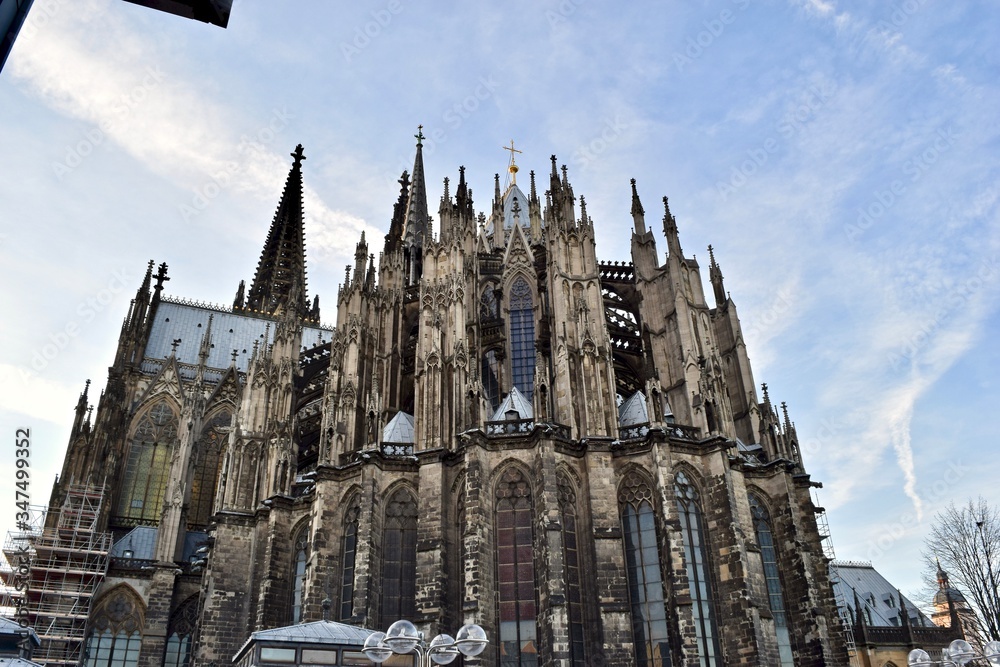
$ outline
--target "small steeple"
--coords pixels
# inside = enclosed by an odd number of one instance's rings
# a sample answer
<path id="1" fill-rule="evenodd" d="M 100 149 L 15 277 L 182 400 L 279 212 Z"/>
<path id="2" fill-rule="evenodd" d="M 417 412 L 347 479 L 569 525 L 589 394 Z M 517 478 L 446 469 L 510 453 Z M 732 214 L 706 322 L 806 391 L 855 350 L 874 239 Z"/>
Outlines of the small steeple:
<path id="1" fill-rule="evenodd" d="M 280 304 L 290 305 L 299 312 L 304 312 L 306 305 L 304 298 L 306 279 L 301 163 L 305 158 L 302 145 L 298 144 L 292 155 L 293 162 L 264 246 L 247 299 L 246 308 L 256 311 L 271 314 L 275 312 Z M 298 283 L 303 299 L 301 303 L 287 304 L 294 283 Z"/>
<path id="2" fill-rule="evenodd" d="M 708 248 L 710 259 L 710 268 L 709 272 L 715 298 L 716 306 L 718 308 L 722 307 L 727 301 L 727 297 L 725 292 L 722 273 L 720 268 L 715 259 L 713 246 L 709 244 Z"/>
<path id="3" fill-rule="evenodd" d="M 241 280 L 239 284 L 238 289 L 236 295 L 234 299 L 233 308 L 235 310 L 241 310 L 244 308 L 245 300 L 245 281 Z"/>
<path id="4" fill-rule="evenodd" d="M 404 246 L 415 248 L 422 248 L 425 236 L 428 232 L 429 218 L 422 151 L 422 141 L 425 137 L 422 133 L 422 125 L 418 125 L 418 133 L 413 136 L 417 139 L 416 152 L 409 195 L 407 202 L 407 211 L 403 231 Z"/>
<path id="5" fill-rule="evenodd" d="M 678 231 L 675 218 L 670 212 L 668 198 L 664 195 L 663 201 L 665 212 L 663 220 L 663 230 L 667 241 L 668 251 L 668 256 L 676 257 L 678 260 L 682 260 L 683 256 L 679 240 Z"/>
<path id="6" fill-rule="evenodd" d="M 631 214 L 634 222 L 635 233 L 640 236 L 646 234 L 647 229 L 645 225 L 643 208 L 637 192 L 636 179 L 630 179 L 632 192 Z"/>
<path id="7" fill-rule="evenodd" d="M 402 239 L 409 193 L 409 174 L 405 169 L 398 180 L 400 187 L 400 192 L 396 203 L 393 209 L 393 215 L 390 224 L 389 231 L 385 238 L 385 252 L 392 252 L 398 249 Z"/>
<path id="8" fill-rule="evenodd" d="M 584 195 L 580 195 L 580 211 L 581 215 L 580 222 L 581 226 L 587 226 L 589 221 L 586 206 L 585 199 Z"/>
<path id="9" fill-rule="evenodd" d="M 84 428 L 86 421 L 88 421 L 89 406 L 88 393 L 91 380 L 87 378 L 83 392 L 80 395 L 75 410 L 75 416 L 73 428 L 73 435 L 79 434 Z"/>
<path id="10" fill-rule="evenodd" d="M 499 174 L 495 172 L 495 178 L 494 176 L 495 184 L 494 200 L 493 205 L 494 211 L 502 211 L 502 197 L 501 193 L 500 184 Z"/>

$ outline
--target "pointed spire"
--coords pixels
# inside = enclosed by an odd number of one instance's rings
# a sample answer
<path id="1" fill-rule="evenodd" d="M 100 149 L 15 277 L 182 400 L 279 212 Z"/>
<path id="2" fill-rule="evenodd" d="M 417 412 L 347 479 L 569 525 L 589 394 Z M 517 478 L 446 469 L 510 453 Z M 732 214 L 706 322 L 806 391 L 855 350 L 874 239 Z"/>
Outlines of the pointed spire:
<path id="1" fill-rule="evenodd" d="M 428 233 L 429 223 L 429 218 L 422 151 L 422 141 L 424 137 L 421 124 L 415 137 L 417 141 L 415 158 L 409 195 L 407 202 L 406 217 L 403 230 L 404 246 L 422 248 L 425 235 Z"/>
<path id="2" fill-rule="evenodd" d="M 396 203 L 393 209 L 393 215 L 390 224 L 389 231 L 385 238 L 385 252 L 393 252 L 398 249 L 402 239 L 409 193 L 409 174 L 405 169 L 398 180 L 400 187 L 400 192 Z"/>
<path id="3" fill-rule="evenodd" d="M 529 174 L 530 178 L 530 188 L 529 203 L 536 204 L 538 203 L 538 199 L 536 187 L 535 173 L 532 169 Z"/>
<path id="4" fill-rule="evenodd" d="M 772 412 L 771 402 L 770 400 L 767 383 L 762 383 L 762 392 L 764 403 L 767 409 L 767 413 L 769 416 Z"/>
<path id="5" fill-rule="evenodd" d="M 724 286 L 723 276 L 720 268 L 715 259 L 713 246 L 709 244 L 708 248 L 710 259 L 710 268 L 709 272 L 715 298 L 716 305 L 717 309 L 721 307 L 728 301 Z"/>
<path id="6" fill-rule="evenodd" d="M 241 310 L 244 308 L 245 300 L 245 281 L 241 280 L 239 284 L 238 288 L 233 304 L 233 310 Z"/>
<path id="7" fill-rule="evenodd" d="M 258 264 L 246 304 L 247 309 L 271 314 L 283 303 L 290 305 L 298 312 L 303 312 L 306 306 L 305 295 L 306 275 L 302 191 L 301 161 L 305 159 L 302 145 L 298 144 L 292 155 L 293 161 Z M 296 282 L 299 286 L 302 297 L 301 303 L 288 304 L 292 287 Z"/>
<path id="8" fill-rule="evenodd" d="M 91 380 L 87 379 L 85 383 L 85 387 L 79 397 L 75 410 L 75 418 L 72 432 L 74 436 L 78 434 L 83 430 L 89 409 L 88 393 Z"/>
<path id="9" fill-rule="evenodd" d="M 632 194 L 631 214 L 633 218 L 635 233 L 638 235 L 644 235 L 647 231 L 644 219 L 644 210 L 642 206 L 637 192 L 636 179 L 630 179 Z"/>
<path id="10" fill-rule="evenodd" d="M 668 251 L 668 256 L 674 256 L 679 260 L 684 259 L 679 241 L 678 231 L 675 218 L 670 212 L 668 199 L 665 195 L 663 201 L 665 212 L 663 220 L 663 230 L 667 241 Z"/>
<path id="11" fill-rule="evenodd" d="M 580 200 L 580 210 L 581 216 L 580 223 L 582 227 L 586 227 L 588 224 L 588 217 L 585 200 L 585 196 L 581 195 Z"/>
<path id="12" fill-rule="evenodd" d="M 502 208 L 502 198 L 501 194 L 499 174 L 495 172 L 495 184 L 494 201 L 493 203 L 494 207 L 494 211 L 500 211 Z"/>

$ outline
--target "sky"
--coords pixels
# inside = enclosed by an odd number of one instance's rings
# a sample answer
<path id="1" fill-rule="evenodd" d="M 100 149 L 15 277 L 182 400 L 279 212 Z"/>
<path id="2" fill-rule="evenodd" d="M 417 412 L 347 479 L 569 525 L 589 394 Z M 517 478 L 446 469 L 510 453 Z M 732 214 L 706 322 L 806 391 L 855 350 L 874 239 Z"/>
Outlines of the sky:
<path id="1" fill-rule="evenodd" d="M 288 153 L 303 143 L 308 286 L 332 321 L 337 291 L 362 230 L 375 250 L 387 230 L 402 170 L 412 168 L 416 128 L 422 124 L 430 208 L 464 165 L 478 210 L 488 210 L 495 173 L 504 171 L 513 139 L 521 172 L 547 173 L 554 153 L 593 217 L 601 261 L 629 260 L 630 178 L 634 178 L 662 254 L 661 198 L 668 195 L 686 255 L 706 266 L 711 243 L 741 318 L 756 382 L 767 382 L 773 402 L 786 401 L 831 528 L 838 559 L 867 560 L 905 593 L 920 589 L 920 549 L 937 511 L 976 496 L 1000 505 L 995 417 L 1000 403 L 1000 239 L 1000 68 L 998 0 L 943 1 L 739 0 L 609 3 L 586 0 L 513 0 L 503 3 L 378 1 L 273 3 L 236 1 L 227 30 L 115 0 L 37 0 L 0 76 L 0 432 L 9 441 L 19 427 L 30 429 L 32 503 L 45 504 L 61 463 L 79 394 L 89 378 L 93 403 L 104 385 L 122 321 L 150 258 L 170 266 L 166 294 L 230 305 L 240 279 L 251 279 L 291 161 Z M 0 531 L 13 526 L 15 507 L 10 499 L 0 509 Z M 0 478 L 0 498 L 13 498 L 13 471 Z"/>

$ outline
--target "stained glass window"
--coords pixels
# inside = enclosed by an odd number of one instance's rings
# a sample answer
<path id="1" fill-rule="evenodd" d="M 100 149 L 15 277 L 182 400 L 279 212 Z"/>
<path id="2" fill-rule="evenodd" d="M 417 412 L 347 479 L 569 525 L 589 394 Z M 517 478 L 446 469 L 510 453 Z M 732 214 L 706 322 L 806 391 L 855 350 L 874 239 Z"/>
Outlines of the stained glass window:
<path id="1" fill-rule="evenodd" d="M 512 382 L 528 400 L 532 399 L 535 364 L 535 327 L 532 294 L 527 281 L 523 278 L 517 278 L 511 287 L 510 298 L 510 341 Z"/>
<path id="2" fill-rule="evenodd" d="M 559 502 L 561 516 L 565 578 L 569 631 L 570 665 L 583 667 L 587 666 L 584 635 L 583 598 L 577 514 L 577 502 L 575 489 L 569 478 L 564 474 L 560 474 L 558 480 Z"/>
<path id="3" fill-rule="evenodd" d="M 416 573 L 417 502 L 407 489 L 399 489 L 391 497 L 386 506 L 382 551 L 381 627 L 387 627 L 396 620 L 405 619 L 411 620 L 415 617 Z"/>
<path id="4" fill-rule="evenodd" d="M 703 519 L 698 501 L 698 494 L 683 472 L 677 472 L 675 476 L 675 492 L 683 536 L 685 557 L 699 658 L 701 667 L 717 667 L 720 663 L 720 654 L 718 646 L 718 632 L 716 624 L 710 579 L 708 573 L 708 553 L 703 526 Z"/>
<path id="5" fill-rule="evenodd" d="M 163 667 L 188 667 L 191 663 L 192 644 L 197 623 L 199 609 L 198 596 L 193 596 L 178 608 L 171 618 L 168 629 L 168 638 L 163 663 Z"/>
<path id="6" fill-rule="evenodd" d="M 483 388 L 486 396 L 495 411 L 499 407 L 500 397 L 500 390 L 499 375 L 500 371 L 498 358 L 495 350 L 489 350 L 482 356 L 482 372 L 481 370 Z"/>
<path id="7" fill-rule="evenodd" d="M 342 562 L 341 605 L 340 618 L 345 621 L 350 619 L 353 615 L 354 576 L 356 562 L 358 527 L 360 512 L 360 508 L 357 497 L 350 504 L 345 516 L 342 550 Z"/>
<path id="8" fill-rule="evenodd" d="M 652 490 L 647 482 L 637 474 L 633 473 L 626 476 L 619 491 L 619 503 L 622 519 L 636 667 L 670 667 L 669 637 L 660 554 L 657 540 Z"/>
<path id="9" fill-rule="evenodd" d="M 770 518 L 768 510 L 756 496 L 752 494 L 748 497 L 754 523 L 754 527 L 763 565 L 768 593 L 770 607 L 775 624 L 781 667 L 793 667 L 794 661 L 791 645 L 787 613 L 784 601 L 773 534 L 770 527 Z"/>
<path id="10" fill-rule="evenodd" d="M 161 517 L 162 507 L 169 476 L 172 454 L 178 442 L 177 430 L 178 418 L 166 401 L 160 401 L 141 418 L 133 436 L 124 471 L 122 486 L 117 506 L 116 521 L 123 525 L 157 525 Z"/>
<path id="11" fill-rule="evenodd" d="M 144 623 L 142 602 L 126 587 L 122 586 L 102 598 L 91 618 L 90 631 L 84 649 L 82 664 L 86 667 L 135 667 L 138 661 L 141 638 L 141 629 Z"/>
<path id="12" fill-rule="evenodd" d="M 292 623 L 296 624 L 302 621 L 302 616 L 304 600 L 304 593 L 308 556 L 307 529 L 300 530 L 297 537 L 294 541 L 293 580 L 292 593 Z"/>
<path id="13" fill-rule="evenodd" d="M 197 442 L 193 456 L 195 460 L 188 517 L 188 529 L 203 529 L 210 523 L 216 486 L 219 475 L 219 468 L 222 452 L 228 436 L 226 430 L 231 422 L 232 414 L 225 410 L 211 418 L 203 428 L 201 436 Z"/>
<path id="14" fill-rule="evenodd" d="M 532 501 L 530 486 L 523 474 L 515 469 L 509 469 L 502 475 L 496 490 L 495 520 L 498 553 L 497 560 L 497 574 L 500 628 L 499 635 L 500 663 L 502 667 L 534 667 L 538 666 L 536 620 L 537 616 L 535 592 L 536 584 L 534 571 Z"/>

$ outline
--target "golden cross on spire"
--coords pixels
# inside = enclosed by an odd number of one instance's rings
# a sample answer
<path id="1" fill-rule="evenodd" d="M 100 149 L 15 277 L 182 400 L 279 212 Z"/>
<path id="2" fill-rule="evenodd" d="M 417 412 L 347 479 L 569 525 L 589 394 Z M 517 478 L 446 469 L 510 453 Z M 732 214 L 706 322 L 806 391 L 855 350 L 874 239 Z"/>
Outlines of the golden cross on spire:
<path id="1" fill-rule="evenodd" d="M 514 147 L 514 142 L 513 138 L 510 142 L 510 146 L 503 146 L 502 149 L 510 151 L 510 160 L 508 170 L 511 175 L 513 184 L 516 185 L 516 175 L 518 168 L 515 162 L 515 153 L 523 153 L 523 151 L 519 150 Z"/>

